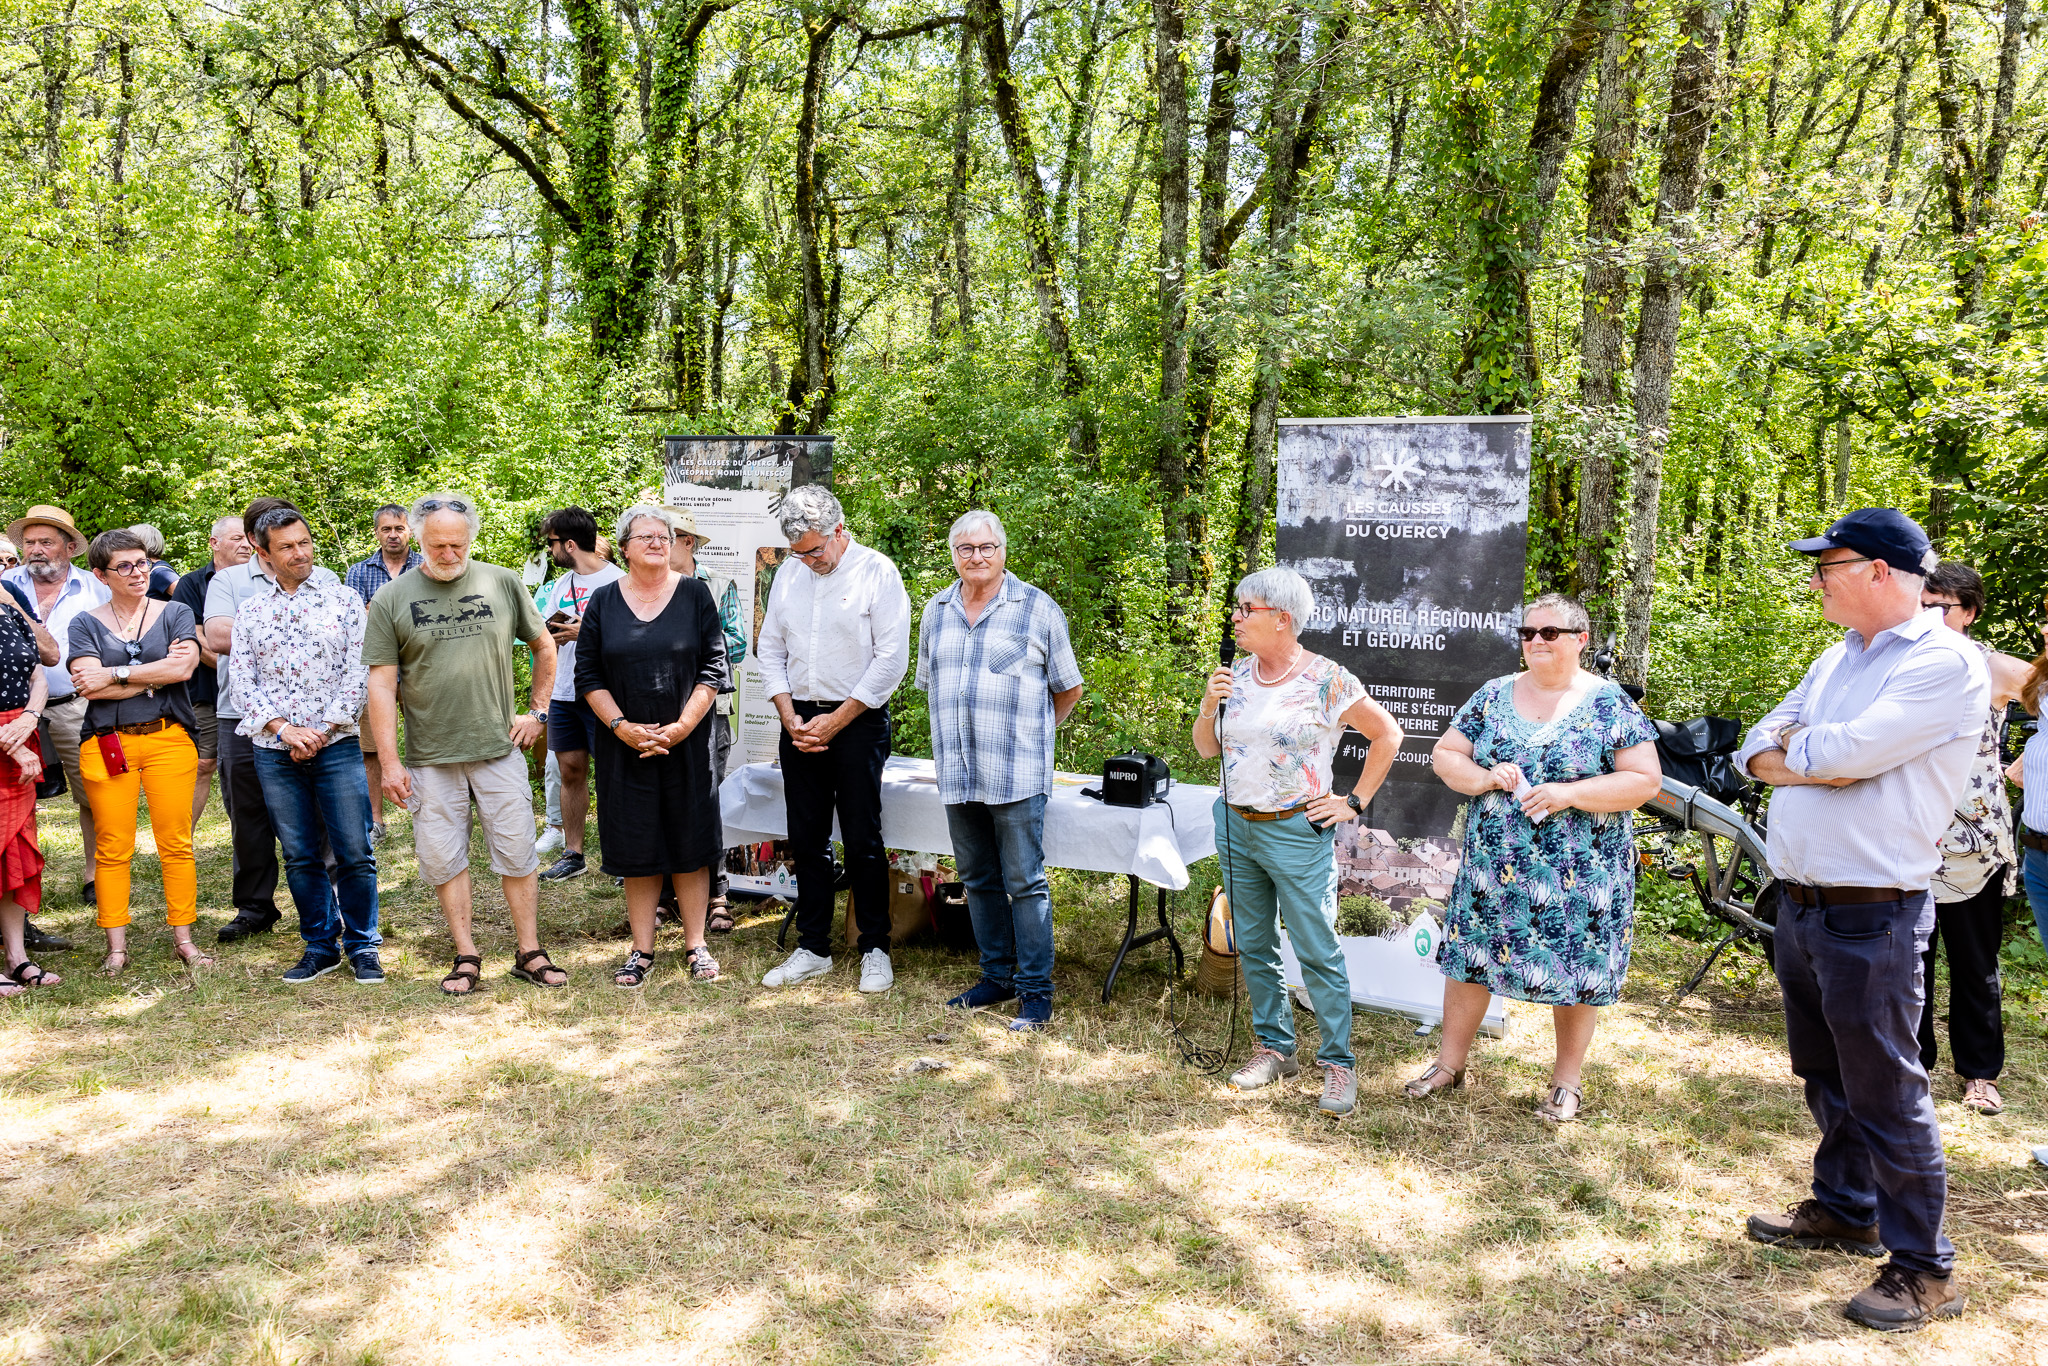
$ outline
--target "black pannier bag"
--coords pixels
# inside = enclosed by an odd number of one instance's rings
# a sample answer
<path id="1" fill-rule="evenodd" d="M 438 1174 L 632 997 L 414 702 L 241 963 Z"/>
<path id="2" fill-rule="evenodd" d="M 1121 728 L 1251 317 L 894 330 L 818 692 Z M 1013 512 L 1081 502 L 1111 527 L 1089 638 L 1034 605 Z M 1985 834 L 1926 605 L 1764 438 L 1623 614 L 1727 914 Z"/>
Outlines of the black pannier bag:
<path id="1" fill-rule="evenodd" d="M 1661 720 L 1652 721 L 1658 737 L 1656 743 L 1664 775 L 1698 789 L 1703 795 L 1732 806 L 1748 785 L 1734 766 L 1732 756 L 1740 748 L 1743 730 L 1738 719 L 1705 716 L 1678 723 Z"/>

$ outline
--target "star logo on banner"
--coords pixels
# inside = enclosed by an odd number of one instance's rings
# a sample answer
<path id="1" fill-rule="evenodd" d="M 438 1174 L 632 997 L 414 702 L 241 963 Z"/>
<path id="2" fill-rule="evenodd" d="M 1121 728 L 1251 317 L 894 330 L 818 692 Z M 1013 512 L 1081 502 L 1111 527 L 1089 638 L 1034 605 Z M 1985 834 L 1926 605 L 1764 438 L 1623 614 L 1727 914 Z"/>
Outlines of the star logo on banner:
<path id="1" fill-rule="evenodd" d="M 1401 453 L 1392 456 L 1385 462 L 1374 467 L 1385 475 L 1381 482 L 1380 488 L 1397 488 L 1404 491 L 1412 491 L 1411 477 L 1419 472 L 1420 457 L 1412 453 Z"/>

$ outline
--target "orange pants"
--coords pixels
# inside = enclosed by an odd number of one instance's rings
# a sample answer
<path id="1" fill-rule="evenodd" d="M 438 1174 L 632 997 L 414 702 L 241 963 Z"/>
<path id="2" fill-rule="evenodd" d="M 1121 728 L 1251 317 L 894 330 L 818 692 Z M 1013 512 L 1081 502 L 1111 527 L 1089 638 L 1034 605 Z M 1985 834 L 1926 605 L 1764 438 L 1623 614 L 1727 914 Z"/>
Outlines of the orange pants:
<path id="1" fill-rule="evenodd" d="M 95 845 L 97 924 L 102 929 L 128 926 L 132 862 L 141 797 L 146 796 L 164 884 L 169 926 L 191 925 L 196 921 L 197 877 L 191 842 L 191 806 L 196 783 L 198 758 L 193 740 L 181 726 L 175 724 L 149 735 L 119 735 L 128 772 L 109 777 L 96 739 L 87 735 L 81 744 L 80 761 L 88 802 L 97 829 Z"/>

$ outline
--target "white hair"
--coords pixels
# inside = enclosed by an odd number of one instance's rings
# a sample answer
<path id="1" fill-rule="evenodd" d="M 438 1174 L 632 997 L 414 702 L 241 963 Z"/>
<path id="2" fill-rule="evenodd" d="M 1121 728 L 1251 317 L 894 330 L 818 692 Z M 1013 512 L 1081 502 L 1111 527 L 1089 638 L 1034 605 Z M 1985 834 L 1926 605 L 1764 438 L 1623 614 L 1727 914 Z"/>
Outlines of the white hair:
<path id="1" fill-rule="evenodd" d="M 166 552 L 166 541 L 161 531 L 153 525 L 144 523 L 131 526 L 129 530 L 141 539 L 145 553 L 153 560 L 162 560 Z"/>
<path id="2" fill-rule="evenodd" d="M 676 519 L 666 508 L 643 503 L 637 503 L 624 511 L 617 520 L 613 539 L 615 546 L 623 548 L 635 522 L 649 519 L 658 521 L 673 539 L 678 533 Z"/>
<path id="3" fill-rule="evenodd" d="M 827 537 L 844 522 L 843 507 L 824 485 L 808 484 L 792 490 L 785 496 L 776 514 L 779 526 L 786 540 L 793 544 L 807 533 L 813 532 Z"/>
<path id="4" fill-rule="evenodd" d="M 949 530 L 947 539 L 949 547 L 965 532 L 976 526 L 986 526 L 996 545 L 1006 550 L 1007 544 L 1006 532 L 1000 519 L 990 511 L 979 509 L 972 509 L 958 517 Z"/>
<path id="5" fill-rule="evenodd" d="M 1313 610 L 1313 595 L 1305 579 L 1297 572 L 1283 566 L 1273 566 L 1248 575 L 1236 587 L 1236 601 L 1249 601 L 1288 613 L 1293 631 L 1300 633 Z"/>
<path id="6" fill-rule="evenodd" d="M 446 491 L 439 491 L 422 496 L 413 503 L 407 514 L 408 527 L 415 540 L 423 539 L 424 524 L 427 516 L 444 511 L 454 512 L 464 517 L 467 524 L 469 536 L 472 542 L 480 532 L 481 520 L 475 500 L 467 495 Z"/>

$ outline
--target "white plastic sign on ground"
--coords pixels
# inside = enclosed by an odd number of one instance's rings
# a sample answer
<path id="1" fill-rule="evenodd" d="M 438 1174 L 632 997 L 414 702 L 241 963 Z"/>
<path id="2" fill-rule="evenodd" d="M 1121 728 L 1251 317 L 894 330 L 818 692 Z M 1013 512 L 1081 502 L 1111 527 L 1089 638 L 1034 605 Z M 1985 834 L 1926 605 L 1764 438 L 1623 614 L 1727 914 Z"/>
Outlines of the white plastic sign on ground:
<path id="1" fill-rule="evenodd" d="M 1354 1006 L 1406 1017 L 1425 1024 L 1441 1025 L 1444 978 L 1435 961 L 1441 927 L 1426 913 L 1390 937 L 1340 936 Z M 1492 997 L 1480 1027 L 1481 1033 L 1497 1038 L 1507 1030 L 1507 1000 L 1497 995 Z M 1301 1001 L 1302 977 L 1299 965 L 1284 931 L 1278 941 L 1285 981 Z"/>

